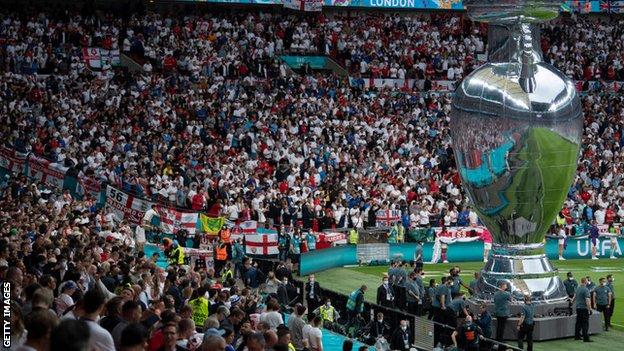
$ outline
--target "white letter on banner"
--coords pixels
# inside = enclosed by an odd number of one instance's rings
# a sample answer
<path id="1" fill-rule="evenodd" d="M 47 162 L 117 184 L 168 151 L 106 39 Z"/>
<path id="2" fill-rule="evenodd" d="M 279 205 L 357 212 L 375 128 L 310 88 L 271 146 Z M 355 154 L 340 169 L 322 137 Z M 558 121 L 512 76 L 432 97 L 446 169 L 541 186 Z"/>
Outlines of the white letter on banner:
<path id="1" fill-rule="evenodd" d="M 414 8 L 415 6 L 415 1 L 413 0 L 408 0 L 407 3 L 407 4 L 410 8 Z"/>
<path id="2" fill-rule="evenodd" d="M 606 251 L 610 249 L 611 247 L 610 242 L 609 240 L 606 240 L 602 241 L 602 242 L 600 254 L 602 256 L 604 256 Z"/>
<path id="3" fill-rule="evenodd" d="M 589 252 L 589 244 L 587 240 L 577 240 L 577 252 L 580 257 L 586 257 Z M 581 249 L 581 242 L 585 243 L 585 249 L 583 252 Z"/>

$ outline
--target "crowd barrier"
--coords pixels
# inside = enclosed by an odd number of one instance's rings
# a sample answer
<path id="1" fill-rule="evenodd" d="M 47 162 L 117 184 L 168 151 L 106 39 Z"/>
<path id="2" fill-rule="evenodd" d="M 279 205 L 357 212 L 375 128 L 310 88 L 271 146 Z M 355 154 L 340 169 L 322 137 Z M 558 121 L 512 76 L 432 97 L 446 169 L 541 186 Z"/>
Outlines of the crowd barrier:
<path id="1" fill-rule="evenodd" d="M 303 253 L 300 260 L 300 275 L 307 275 L 324 270 L 351 265 L 366 264 L 370 262 L 358 262 L 358 245 L 344 245 L 331 248 Z M 481 261 L 483 257 L 483 241 L 472 241 L 470 242 L 458 242 L 448 245 L 447 257 L 449 262 L 460 262 Z M 398 258 L 408 261 L 413 260 L 416 244 L 412 243 L 405 243 L 401 244 L 367 244 L 387 247 L 387 256 L 376 255 L 376 261 L 383 262 Z M 586 236 L 579 239 L 569 238 L 563 256 L 567 259 L 586 259 L 591 258 L 591 242 Z M 597 257 L 608 258 L 611 254 L 611 236 L 601 236 L 597 241 Z M 546 255 L 553 260 L 557 260 L 559 253 L 558 239 L 547 238 L 545 247 Z M 434 242 L 425 242 L 423 246 L 423 262 L 430 263 L 434 253 Z M 615 242 L 615 257 L 621 257 L 624 244 L 624 238 L 620 235 Z M 378 252 L 386 252 L 382 250 Z"/>
<path id="2" fill-rule="evenodd" d="M 374 322 L 378 313 L 382 313 L 384 317 L 384 322 L 389 326 L 390 334 L 399 327 L 402 320 L 408 321 L 409 326 L 412 338 L 411 343 L 422 350 L 433 350 L 434 346 L 433 344 L 434 324 L 441 328 L 446 329 L 450 332 L 455 329 L 450 326 L 429 320 L 424 316 L 417 316 L 400 309 L 386 307 L 364 301 L 363 321 L 361 325 L 356 323 L 357 332 L 355 334 L 356 338 L 365 343 L 372 345 L 375 341 L 368 336 L 369 332 L 367 326 Z M 338 311 L 341 318 L 338 322 L 343 325 L 347 323 L 346 317 L 347 315 L 346 306 L 348 299 L 347 295 L 325 288 L 321 286 L 318 292 L 321 299 L 330 298 L 333 307 Z M 365 294 L 376 294 L 376 287 L 370 286 Z M 521 350 L 514 346 L 501 343 L 509 350 L 517 351 Z M 304 292 L 304 282 L 296 280 L 301 286 L 301 291 Z M 495 340 L 486 339 L 493 343 L 497 343 Z"/>

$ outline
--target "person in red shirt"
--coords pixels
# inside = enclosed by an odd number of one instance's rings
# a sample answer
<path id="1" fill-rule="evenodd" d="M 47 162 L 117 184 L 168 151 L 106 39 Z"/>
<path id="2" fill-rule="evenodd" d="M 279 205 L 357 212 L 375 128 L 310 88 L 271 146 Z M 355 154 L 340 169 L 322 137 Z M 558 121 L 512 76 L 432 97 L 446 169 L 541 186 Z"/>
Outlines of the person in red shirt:
<path id="1" fill-rule="evenodd" d="M 203 209 L 205 205 L 205 201 L 206 201 L 203 191 L 198 191 L 192 198 L 192 204 L 191 206 L 193 210 L 197 210 L 198 211 Z"/>
<path id="2" fill-rule="evenodd" d="M 613 224 L 615 220 L 616 213 L 614 210 L 612 205 L 610 205 L 607 209 L 605 215 L 605 223 L 608 224 Z"/>

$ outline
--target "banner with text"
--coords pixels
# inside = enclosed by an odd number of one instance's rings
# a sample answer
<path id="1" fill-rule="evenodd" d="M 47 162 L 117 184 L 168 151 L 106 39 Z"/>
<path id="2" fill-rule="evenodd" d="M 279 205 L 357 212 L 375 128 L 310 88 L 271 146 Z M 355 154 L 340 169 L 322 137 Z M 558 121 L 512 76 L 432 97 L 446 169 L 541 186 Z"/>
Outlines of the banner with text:
<path id="1" fill-rule="evenodd" d="M 151 202 L 131 195 L 109 185 L 106 190 L 106 206 L 110 208 L 113 212 L 117 221 L 126 220 L 131 225 L 139 225 L 143 217 L 152 204 Z"/>

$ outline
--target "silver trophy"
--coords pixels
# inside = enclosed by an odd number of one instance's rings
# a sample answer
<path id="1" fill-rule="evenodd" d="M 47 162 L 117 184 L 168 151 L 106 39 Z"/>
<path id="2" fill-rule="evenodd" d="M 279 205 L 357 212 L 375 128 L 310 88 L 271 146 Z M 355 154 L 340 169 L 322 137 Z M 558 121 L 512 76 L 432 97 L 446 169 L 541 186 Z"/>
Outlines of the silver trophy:
<path id="1" fill-rule="evenodd" d="M 452 105 L 451 128 L 455 157 L 462 181 L 476 211 L 494 237 L 491 256 L 482 271 L 477 300 L 490 300 L 500 281 L 507 281 L 514 294 L 531 295 L 536 301 L 557 302 L 567 297 L 563 284 L 545 254 L 545 234 L 561 209 L 577 167 L 583 121 L 582 109 L 573 82 L 552 66 L 542 61 L 539 23 L 557 18 L 562 1 L 518 1 L 464 0 L 472 20 L 489 22 L 488 45 L 488 62 L 477 69 L 463 80 L 456 90 Z"/>

